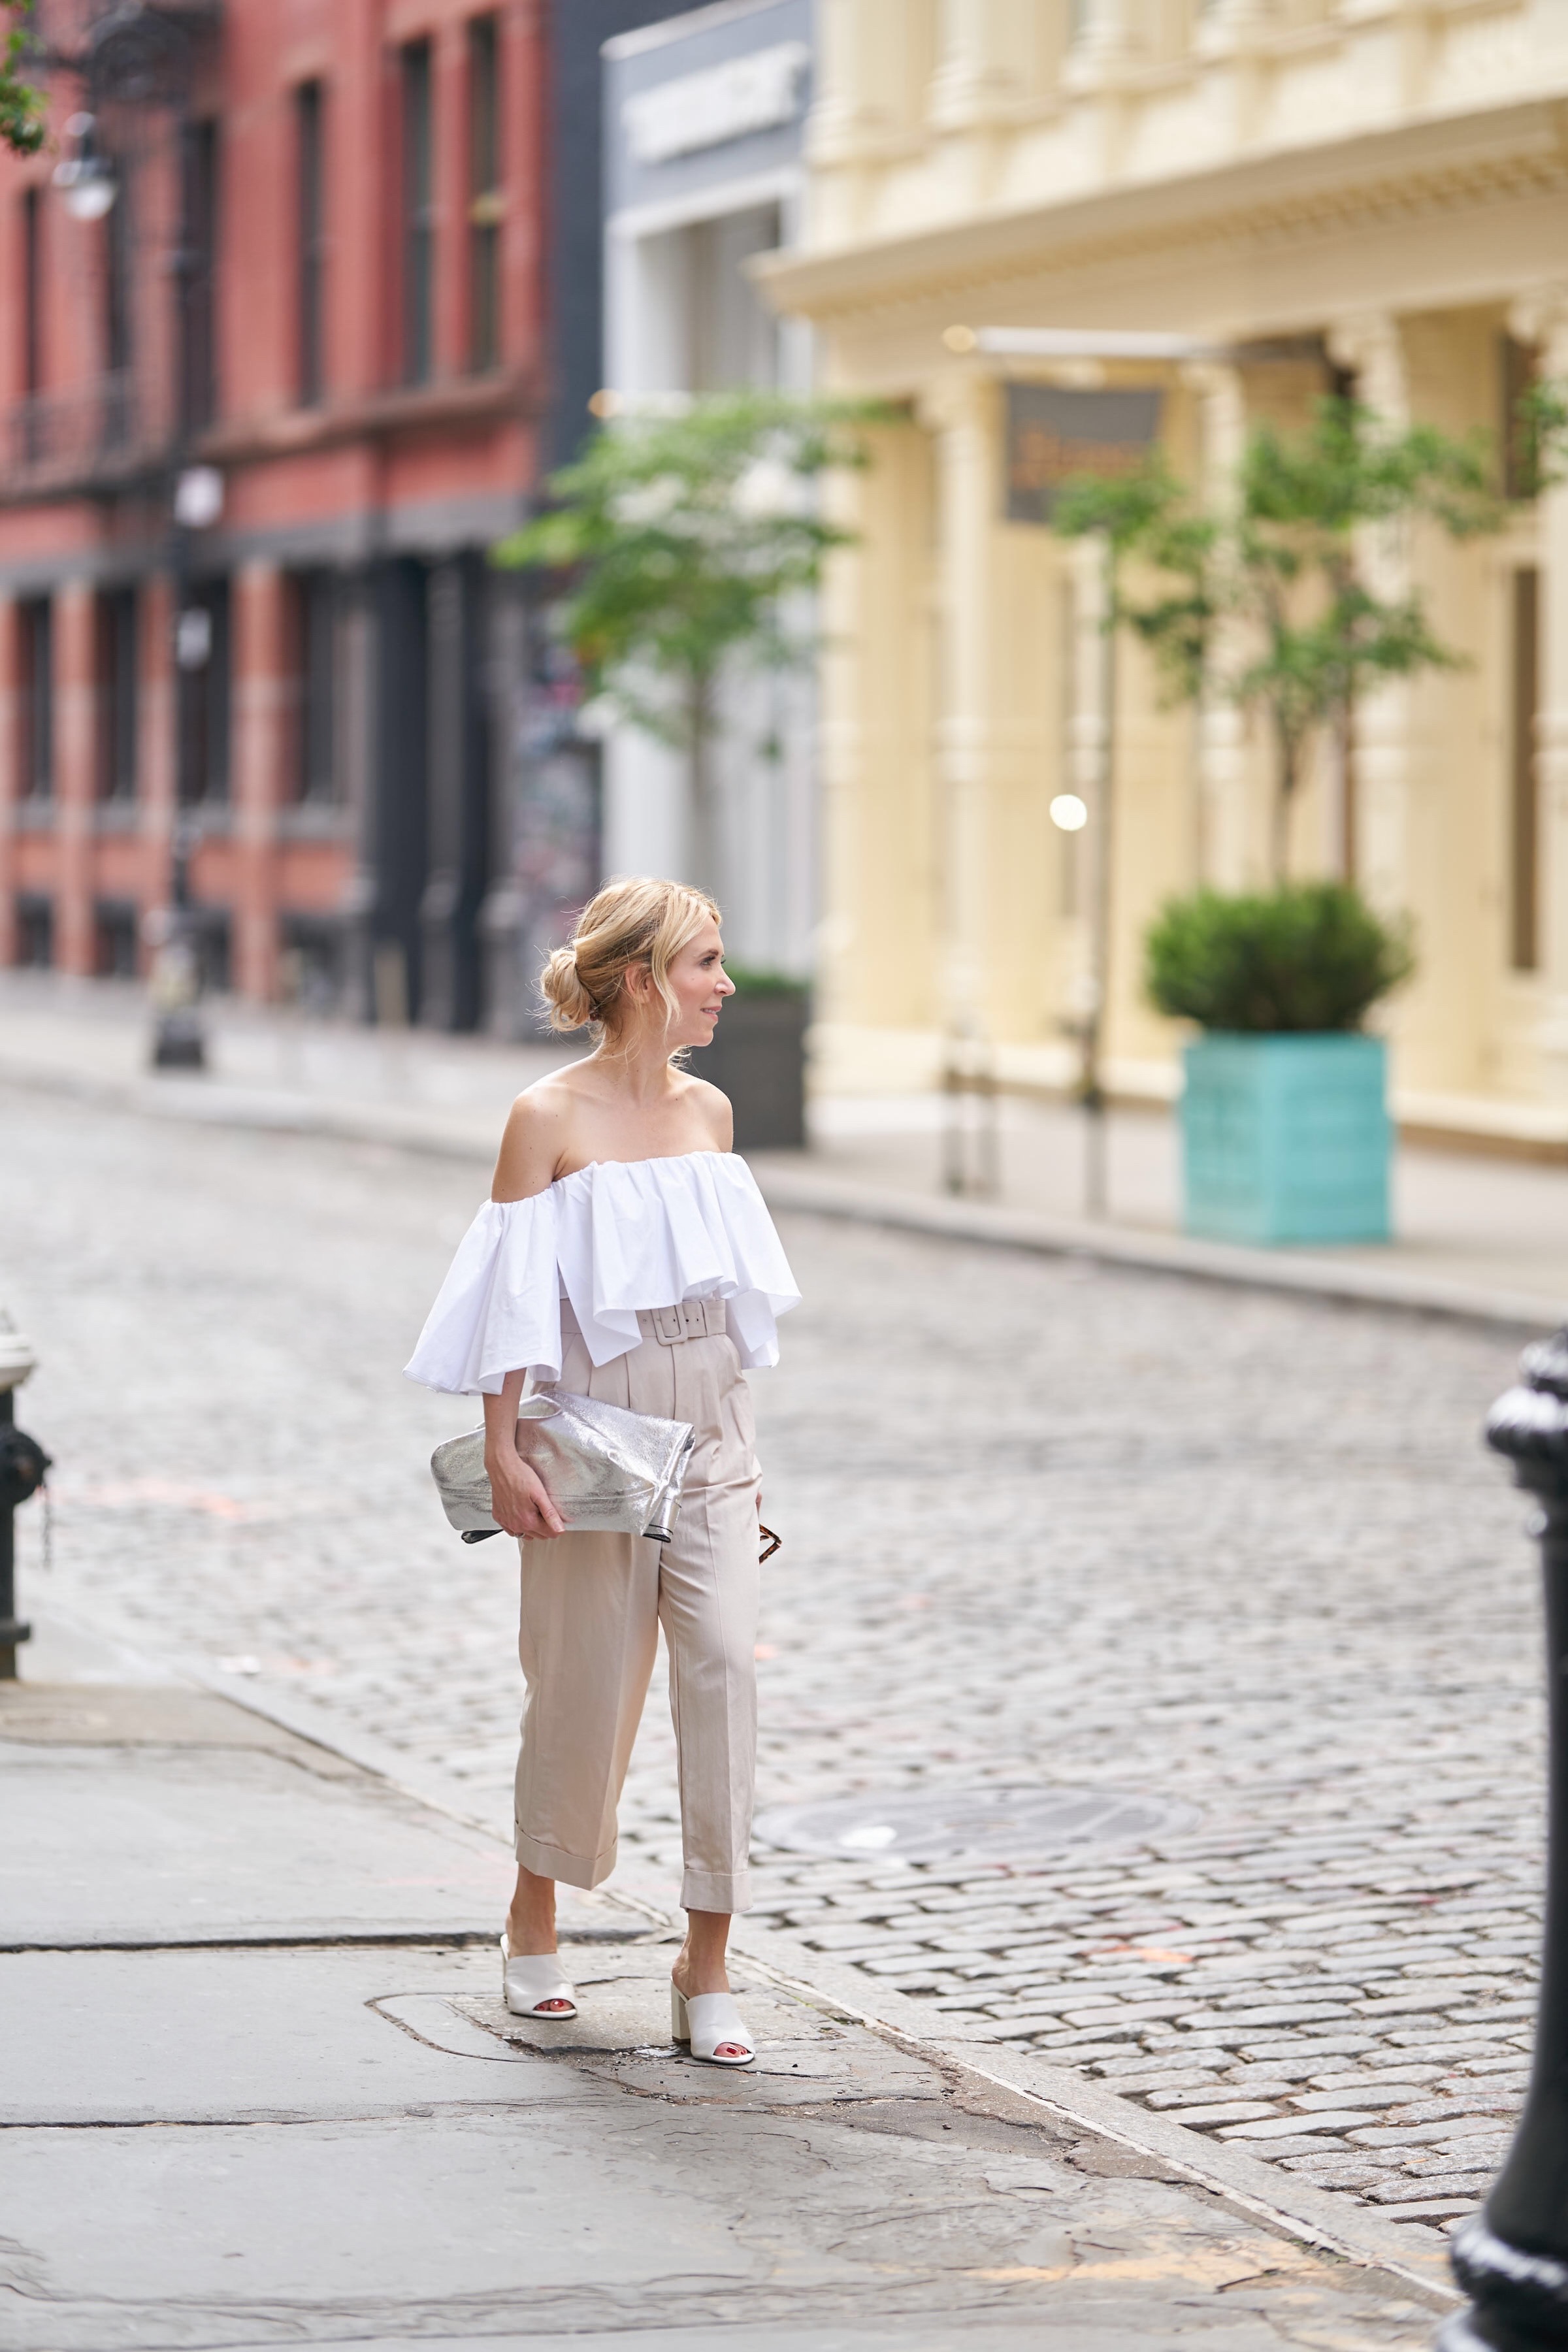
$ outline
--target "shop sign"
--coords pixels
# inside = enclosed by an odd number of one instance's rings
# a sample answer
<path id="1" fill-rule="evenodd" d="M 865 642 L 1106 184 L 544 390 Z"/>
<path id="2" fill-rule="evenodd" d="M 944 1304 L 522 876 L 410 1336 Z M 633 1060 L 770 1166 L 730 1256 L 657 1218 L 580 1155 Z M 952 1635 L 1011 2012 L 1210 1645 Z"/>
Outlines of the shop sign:
<path id="1" fill-rule="evenodd" d="M 1013 383 L 1006 385 L 1005 510 L 1007 520 L 1049 524 L 1057 489 L 1068 477 L 1085 473 L 1114 478 L 1137 471 L 1158 435 L 1163 394 L 1155 389 L 1071 390 L 1047 385 Z"/>
<path id="2" fill-rule="evenodd" d="M 657 164 L 792 122 L 800 110 L 802 86 L 812 58 L 810 49 L 802 42 L 787 42 L 666 83 L 626 100 L 621 116 L 633 156 L 642 165 Z"/>

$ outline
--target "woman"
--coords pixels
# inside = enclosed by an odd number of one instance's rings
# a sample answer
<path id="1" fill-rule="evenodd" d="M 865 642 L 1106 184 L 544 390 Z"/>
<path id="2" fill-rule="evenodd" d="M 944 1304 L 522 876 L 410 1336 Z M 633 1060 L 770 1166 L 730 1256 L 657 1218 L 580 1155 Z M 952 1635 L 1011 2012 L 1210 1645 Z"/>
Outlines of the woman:
<path id="1" fill-rule="evenodd" d="M 611 883 L 586 908 L 570 945 L 554 950 L 541 979 L 552 1027 L 595 1031 L 594 1052 L 529 1087 L 512 1105 L 491 1192 L 462 1244 L 406 1370 L 432 1388 L 483 1395 L 493 1514 L 521 1543 L 521 1653 L 527 1690 L 516 1789 L 517 1885 L 501 1945 L 508 2008 L 542 2019 L 575 2016 L 575 1996 L 556 1956 L 554 1884 L 596 1886 L 615 1866 L 616 1808 L 663 1622 L 668 1651 L 682 1822 L 687 1934 L 672 1974 L 673 2032 L 700 2059 L 749 2065 L 756 2051 L 730 1993 L 724 1962 L 731 1914 L 746 1907 L 756 1736 L 755 1673 L 760 1495 L 745 1369 L 777 1362 L 775 1318 L 800 1297 L 754 1179 L 731 1151 L 732 1118 L 726 1097 L 679 1066 L 677 1055 L 710 1042 L 731 982 L 724 973 L 718 908 L 702 892 L 669 882 L 637 878 Z M 547 1491 L 516 1448 L 517 1408 L 528 1379 L 695 1426 L 695 1443 L 672 1541 L 563 1530 Z"/>

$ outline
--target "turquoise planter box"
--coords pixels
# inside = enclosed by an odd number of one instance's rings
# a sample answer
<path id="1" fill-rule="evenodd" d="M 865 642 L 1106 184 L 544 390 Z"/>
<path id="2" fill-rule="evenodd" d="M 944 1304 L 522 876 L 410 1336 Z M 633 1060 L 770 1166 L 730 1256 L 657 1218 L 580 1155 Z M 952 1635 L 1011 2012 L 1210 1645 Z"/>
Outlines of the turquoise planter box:
<path id="1" fill-rule="evenodd" d="M 1386 1053 L 1382 1039 L 1345 1033 L 1255 1034 L 1210 1033 L 1185 1049 L 1185 1085 L 1181 1105 L 1186 1230 L 1194 1235 L 1251 1244 L 1382 1242 L 1390 1239 L 1389 1186 L 1391 1136 L 1386 1102 Z"/>

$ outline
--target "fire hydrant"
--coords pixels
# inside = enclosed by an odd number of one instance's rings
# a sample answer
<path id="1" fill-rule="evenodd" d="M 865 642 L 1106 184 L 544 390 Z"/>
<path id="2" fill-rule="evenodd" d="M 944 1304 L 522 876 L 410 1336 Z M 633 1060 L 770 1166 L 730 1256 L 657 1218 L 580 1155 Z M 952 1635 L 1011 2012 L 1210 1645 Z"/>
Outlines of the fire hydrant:
<path id="1" fill-rule="evenodd" d="M 15 1425 L 14 1392 L 37 1366 L 30 1344 L 16 1328 L 9 1317 L 0 1310 L 0 1681 L 17 1677 L 16 1654 L 19 1644 L 30 1638 L 31 1627 L 17 1620 L 15 1587 L 15 1509 L 41 1487 L 51 1461 L 38 1442 Z"/>

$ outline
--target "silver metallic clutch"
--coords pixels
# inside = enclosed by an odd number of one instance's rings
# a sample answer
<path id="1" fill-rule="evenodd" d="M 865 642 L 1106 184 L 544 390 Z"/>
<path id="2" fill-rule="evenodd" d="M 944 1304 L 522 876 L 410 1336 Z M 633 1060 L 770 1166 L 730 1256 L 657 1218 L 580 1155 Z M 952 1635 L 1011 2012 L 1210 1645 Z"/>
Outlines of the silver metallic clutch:
<path id="1" fill-rule="evenodd" d="M 619 1532 L 667 1542 L 672 1537 L 694 1436 L 692 1425 L 635 1412 L 601 1401 L 556 1389 L 526 1397 L 519 1403 L 518 1450 L 542 1481 L 568 1532 Z M 431 1456 L 431 1467 L 447 1518 L 468 1543 L 502 1532 L 492 1515 L 490 1487 L 484 1460 L 486 1433 L 483 1426 L 442 1443 Z"/>

